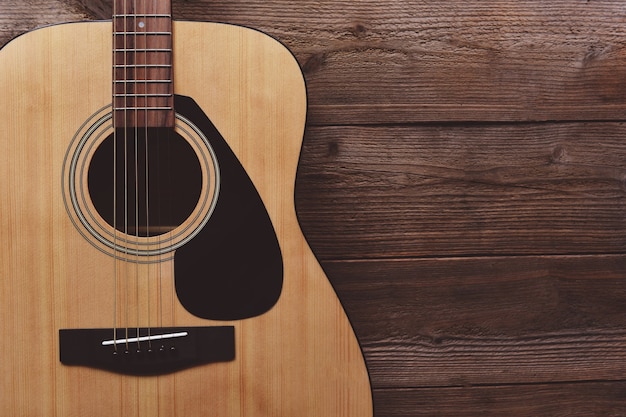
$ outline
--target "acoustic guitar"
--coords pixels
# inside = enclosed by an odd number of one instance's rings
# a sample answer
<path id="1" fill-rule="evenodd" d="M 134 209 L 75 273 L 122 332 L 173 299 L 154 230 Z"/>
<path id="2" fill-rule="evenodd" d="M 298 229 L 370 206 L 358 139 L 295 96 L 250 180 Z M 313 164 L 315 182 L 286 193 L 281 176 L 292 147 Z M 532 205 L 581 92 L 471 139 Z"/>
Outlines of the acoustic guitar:
<path id="1" fill-rule="evenodd" d="M 300 230 L 294 206 L 294 184 L 306 116 L 305 82 L 295 58 L 283 45 L 263 33 L 236 25 L 172 21 L 170 0 L 115 0 L 111 22 L 70 23 L 41 28 L 13 39 L 0 52 L 0 415 L 19 417 L 171 416 L 248 417 L 366 417 L 372 415 L 371 389 L 362 353 L 342 306 Z"/>

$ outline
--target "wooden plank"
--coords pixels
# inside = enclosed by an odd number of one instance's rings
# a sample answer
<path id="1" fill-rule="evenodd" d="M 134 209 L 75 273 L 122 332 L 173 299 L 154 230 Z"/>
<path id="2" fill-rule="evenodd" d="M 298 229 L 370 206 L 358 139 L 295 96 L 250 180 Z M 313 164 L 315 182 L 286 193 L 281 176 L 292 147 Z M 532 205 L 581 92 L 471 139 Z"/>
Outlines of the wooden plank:
<path id="1" fill-rule="evenodd" d="M 255 27 L 277 37 L 293 50 L 305 71 L 310 95 L 309 124 L 371 124 L 434 121 L 623 120 L 626 113 L 626 50 L 623 46 L 626 32 L 622 17 L 623 5 L 621 0 L 582 2 L 554 0 L 548 2 L 503 0 L 486 4 L 480 1 L 425 2 L 417 0 L 404 0 L 391 2 L 335 0 L 300 2 L 296 8 L 291 1 L 175 1 L 174 12 L 177 19 L 222 21 Z M 19 32 L 51 20 L 62 21 L 74 16 L 44 14 L 45 18 L 37 15 L 44 7 L 24 10 L 20 0 L 6 0 L 8 13 L 4 11 L 0 26 L 11 26 L 0 33 L 0 44 Z M 80 0 L 92 18 L 107 18 L 110 14 L 110 0 Z M 38 0 L 48 10 L 69 10 L 58 1 Z"/>
<path id="2" fill-rule="evenodd" d="M 22 0 L 3 0 L 0 6 L 0 46 L 4 45 L 8 41 L 13 38 L 36 27 L 63 22 L 84 20 L 90 17 L 78 2 L 78 0 L 29 0 L 27 3 Z"/>
<path id="3" fill-rule="evenodd" d="M 298 179 L 297 204 L 304 229 L 318 255 L 324 259 L 351 259 L 380 257 L 463 256 L 477 255 L 616 253 L 624 252 L 626 155 L 626 125 L 619 123 L 549 123 L 545 124 L 510 124 L 438 125 L 377 128 L 347 126 L 310 128 L 305 139 Z"/>
<path id="4" fill-rule="evenodd" d="M 503 416 L 532 417 L 540 416 L 561 417 L 614 416 L 626 415 L 626 382 L 611 383 L 558 384 L 527 386 L 477 387 L 442 389 L 375 390 L 376 415 L 388 417 L 459 417 L 499 417 Z"/>
<path id="5" fill-rule="evenodd" d="M 323 266 L 339 294 L 363 346 L 374 388 L 442 387 L 476 385 L 551 383 L 562 381 L 623 380 L 626 373 L 626 289 L 624 282 L 626 255 L 603 256 L 547 257 L 503 257 L 323 262 Z"/>
<path id="6" fill-rule="evenodd" d="M 419 121 L 530 120 L 624 119 L 625 112 L 624 90 L 626 50 L 622 47 L 626 32 L 622 19 L 623 5 L 622 1 L 576 2 L 557 0 L 548 2 L 503 0 L 487 4 L 481 1 L 426 2 L 418 0 L 403 0 L 395 2 L 330 0 L 299 3 L 301 7 L 294 7 L 290 1 L 218 2 L 217 1 L 179 2 L 176 9 L 179 16 L 190 19 L 214 19 L 254 26 L 273 34 L 286 43 L 297 55 L 305 71 L 311 96 L 310 122 L 317 124 L 347 124 L 402 123 Z"/>

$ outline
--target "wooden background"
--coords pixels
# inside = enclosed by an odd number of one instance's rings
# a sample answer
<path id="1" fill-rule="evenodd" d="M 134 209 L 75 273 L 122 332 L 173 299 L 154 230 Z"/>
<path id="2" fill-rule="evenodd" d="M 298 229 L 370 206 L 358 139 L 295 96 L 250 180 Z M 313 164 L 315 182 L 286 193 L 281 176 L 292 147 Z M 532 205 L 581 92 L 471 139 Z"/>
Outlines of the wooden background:
<path id="1" fill-rule="evenodd" d="M 310 112 L 297 185 L 296 203 L 305 232 L 343 302 L 364 350 L 373 383 L 376 417 L 449 416 L 626 416 L 626 77 L 626 3 L 622 0 L 449 0 L 391 0 L 249 1 L 173 0 L 177 19 L 222 21 L 256 27 L 284 41 L 301 63 L 309 88 Z M 38 25 L 109 17 L 110 0 L 0 0 L 0 44 Z"/>

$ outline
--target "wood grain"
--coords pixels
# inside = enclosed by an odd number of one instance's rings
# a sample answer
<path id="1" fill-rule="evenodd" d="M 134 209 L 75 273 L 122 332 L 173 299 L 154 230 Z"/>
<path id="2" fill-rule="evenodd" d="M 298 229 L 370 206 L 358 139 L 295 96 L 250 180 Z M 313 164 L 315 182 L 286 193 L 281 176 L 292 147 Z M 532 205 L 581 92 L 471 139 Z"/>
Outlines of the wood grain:
<path id="1" fill-rule="evenodd" d="M 81 158 L 76 152 L 83 152 L 88 165 L 90 148 L 99 145 L 100 130 L 88 137 L 84 145 L 73 148 L 78 130 L 84 128 L 87 120 L 111 102 L 112 71 L 111 24 L 94 22 L 53 26 L 28 33 L 6 46 L 0 53 L 0 120 L 5 133 L 0 144 L 0 241 L 6 249 L 0 252 L 0 316 L 0 355 L 4 362 L 0 383 L 0 414 L 22 416 L 109 416 L 113 414 L 136 417 L 156 415 L 181 416 L 319 416 L 366 417 L 372 415 L 371 389 L 361 350 L 338 299 L 300 231 L 293 202 L 295 175 L 306 116 L 305 84 L 294 57 L 276 41 L 258 32 L 231 25 L 177 22 L 173 29 L 179 34 L 174 61 L 176 93 L 192 97 L 211 118 L 256 187 L 275 230 L 283 261 L 282 295 L 270 311 L 257 317 L 224 323 L 194 318 L 177 300 L 173 283 L 175 257 L 167 253 L 155 264 L 152 255 L 128 261 L 121 259 L 127 252 L 120 235 L 118 252 L 112 255 L 85 238 L 99 221 L 97 215 L 85 216 L 88 226 L 72 219 L 77 216 L 65 184 L 73 180 L 64 169 Z M 192 368 L 179 372 L 154 376 L 123 376 L 90 368 L 65 366 L 59 362 L 58 329 L 153 327 L 161 321 L 168 327 L 231 325 L 235 328 L 236 360 Z M 195 273 L 204 279 L 229 279 L 208 265 Z M 93 238 L 103 246 L 102 237 L 114 235 L 110 224 L 107 232 Z M 85 177 L 77 179 L 75 188 L 88 186 Z M 163 282 L 163 296 L 158 297 L 156 281 Z M 208 38 L 220 40 L 209 46 L 200 41 Z M 173 234 L 186 233 L 185 222 Z M 201 88 L 210 78 L 212 88 Z M 161 316 L 155 306 L 164 303 Z M 148 236 L 140 244 L 154 243 Z M 95 120 L 108 120 L 99 113 Z"/>
<path id="2" fill-rule="evenodd" d="M 539 416 L 562 417 L 619 416 L 626 413 L 626 383 L 586 383 L 578 384 L 486 387 L 432 389 L 380 390 L 375 397 L 377 409 L 384 410 L 383 415 L 387 417 L 428 417 L 432 416 L 451 417 L 462 415 L 468 417 L 492 417 L 509 416 L 532 417 Z"/>
<path id="3" fill-rule="evenodd" d="M 416 0 L 403 0 L 394 2 L 328 0 L 301 3 L 297 8 L 288 1 L 219 2 L 211 1 L 179 2 L 177 9 L 178 17 L 195 20 L 204 13 L 214 19 L 231 21 L 260 28 L 284 41 L 298 56 L 306 74 L 308 86 L 317 93 L 311 95 L 310 122 L 326 124 L 370 124 L 433 121 L 573 120 L 622 119 L 624 114 L 624 71 L 622 63 L 626 54 L 623 44 L 626 29 L 623 24 L 623 4 L 618 0 L 590 2 L 549 1 L 499 1 L 486 4 L 480 1 L 428 2 Z"/>
<path id="4" fill-rule="evenodd" d="M 299 175 L 298 204 L 301 220 L 321 259 L 344 259 L 365 257 L 466 256 L 472 255 L 614 253 L 623 252 L 626 202 L 624 192 L 626 150 L 623 145 L 626 129 L 622 123 L 495 124 L 389 127 L 384 129 L 363 127 L 317 127 L 308 129 Z"/>
<path id="5" fill-rule="evenodd" d="M 30 0 L 27 5 L 25 2 L 10 0 L 3 0 L 0 9 L 0 43 L 3 45 L 8 41 L 13 38 L 37 27 L 64 22 L 85 20 L 90 18 L 90 13 L 82 7 L 78 1 L 70 0 Z"/>
<path id="6" fill-rule="evenodd" d="M 298 173 L 296 204 L 306 235 L 338 293 L 361 340 L 372 377 L 376 416 L 620 416 L 626 414 L 624 399 L 625 294 L 624 181 L 625 48 L 624 3 L 620 0 L 576 1 L 423 1 L 417 0 L 373 1 L 321 0 L 296 2 L 283 0 L 251 1 L 173 0 L 174 14 L 178 19 L 223 21 L 259 28 L 288 45 L 305 72 L 309 99 L 308 127 Z M 0 8 L 0 42 L 42 24 L 83 18 L 100 19 L 110 16 L 111 0 L 33 1 L 5 0 Z"/>
<path id="7" fill-rule="evenodd" d="M 626 320 L 623 303 L 626 293 L 623 278 L 626 262 L 624 254 L 598 256 L 483 257 L 323 262 L 324 266 L 343 300 L 366 354 L 372 378 L 377 388 L 442 387 L 497 384 L 550 383 L 569 381 L 620 380 L 626 372 Z"/>
<path id="8" fill-rule="evenodd" d="M 360 124 L 401 123 L 425 121 L 590 120 L 622 119 L 624 112 L 624 72 L 622 63 L 626 53 L 622 41 L 626 33 L 621 17 L 623 4 L 618 0 L 568 2 L 564 0 L 540 1 L 499 1 L 488 6 L 478 0 L 442 3 L 405 0 L 392 2 L 331 0 L 299 3 L 297 8 L 290 1 L 240 1 L 226 2 L 204 0 L 191 2 L 180 1 L 172 3 L 178 19 L 224 21 L 255 27 L 277 37 L 293 50 L 306 73 L 308 86 L 315 93 L 310 95 L 310 124 Z M 43 16 L 36 21 L 31 10 L 29 17 L 19 16 L 9 8 L 5 15 L 12 29 L 3 35 L 4 39 L 48 21 L 53 16 L 55 21 L 74 19 L 77 15 L 54 15 L 49 10 L 70 8 L 61 2 L 39 0 Z M 81 0 L 86 12 L 93 18 L 101 19 L 110 17 L 110 0 Z M 17 2 L 9 0 L 15 10 Z"/>

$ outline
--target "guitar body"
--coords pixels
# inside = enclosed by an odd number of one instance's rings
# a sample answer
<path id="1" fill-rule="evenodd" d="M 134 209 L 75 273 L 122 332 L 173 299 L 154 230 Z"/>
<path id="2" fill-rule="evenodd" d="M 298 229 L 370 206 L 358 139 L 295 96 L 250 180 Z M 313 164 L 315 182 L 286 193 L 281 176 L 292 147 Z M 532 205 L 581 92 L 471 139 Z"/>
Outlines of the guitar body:
<path id="1" fill-rule="evenodd" d="M 366 417 L 372 415 L 371 391 L 363 356 L 344 311 L 301 232 L 294 208 L 294 184 L 306 114 L 305 84 L 295 58 L 275 40 L 256 31 L 236 26 L 210 23 L 174 22 L 174 91 L 197 127 L 215 129 L 228 146 L 214 152 L 225 180 L 216 203 L 227 193 L 227 162 L 219 158 L 231 151 L 255 188 L 273 228 L 282 261 L 282 280 L 268 297 L 272 301 L 238 318 L 236 308 L 220 317 L 202 306 L 202 290 L 211 285 L 194 287 L 194 280 L 220 279 L 227 264 L 236 270 L 254 255 L 254 245 L 231 245 L 231 252 L 239 246 L 242 251 L 213 261 L 210 253 L 183 253 L 187 245 L 211 240 L 211 233 L 190 237 L 165 256 L 134 261 L 132 255 L 117 261 L 84 225 L 99 219 L 86 190 L 87 177 L 76 173 L 91 163 L 94 153 L 83 148 L 98 148 L 99 138 L 81 145 L 81 139 L 101 113 L 106 115 L 111 102 L 111 22 L 87 22 L 46 27 L 18 37 L 0 51 L 0 359 L 0 415 L 15 416 L 78 416 L 335 417 Z M 194 327 L 230 327 L 234 332 L 234 359 L 139 375 L 61 362 L 60 330 L 112 328 L 115 315 L 133 326 Z M 238 224 L 240 219 L 222 217 L 222 229 Z M 187 293 L 175 281 L 183 277 L 193 282 Z M 83 225 L 78 211 L 91 213 Z M 204 231 L 216 226 L 210 216 Z M 206 295 L 207 300 L 220 299 L 220 293 Z M 248 240 L 244 229 L 237 239 Z"/>

